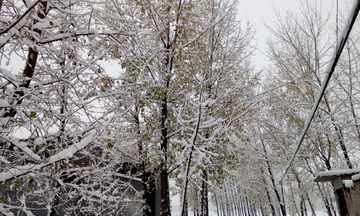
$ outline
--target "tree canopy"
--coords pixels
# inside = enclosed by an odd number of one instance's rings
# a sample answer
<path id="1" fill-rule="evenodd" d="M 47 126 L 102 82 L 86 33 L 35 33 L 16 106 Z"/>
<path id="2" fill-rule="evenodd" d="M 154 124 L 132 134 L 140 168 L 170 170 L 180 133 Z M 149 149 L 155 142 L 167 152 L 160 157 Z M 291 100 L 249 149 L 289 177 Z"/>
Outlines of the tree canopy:
<path id="1" fill-rule="evenodd" d="M 251 59 L 257 49 L 254 38 L 256 31 L 250 22 L 237 19 L 238 0 L 87 0 L 69 1 L 47 0 L 30 1 L 8 0 L 0 3 L 0 91 L 0 213 L 6 215 L 157 215 L 171 215 L 170 200 L 173 186 L 181 198 L 181 215 L 185 215 L 189 209 L 203 216 L 209 215 L 209 204 L 217 206 L 217 215 L 314 215 L 322 208 L 330 215 L 337 215 L 334 199 L 329 186 L 312 182 L 317 171 L 357 167 L 360 137 L 358 93 L 358 25 L 351 35 L 298 155 L 287 173 L 285 169 L 296 147 L 296 143 L 320 88 L 326 67 L 337 44 L 336 31 L 330 22 L 332 16 L 321 9 L 321 2 L 304 0 L 299 3 L 300 10 L 277 15 L 275 22 L 266 24 L 271 35 L 267 42 L 270 67 L 257 72 Z M 23 68 L 19 71 L 6 69 L 11 59 L 17 59 Z"/>

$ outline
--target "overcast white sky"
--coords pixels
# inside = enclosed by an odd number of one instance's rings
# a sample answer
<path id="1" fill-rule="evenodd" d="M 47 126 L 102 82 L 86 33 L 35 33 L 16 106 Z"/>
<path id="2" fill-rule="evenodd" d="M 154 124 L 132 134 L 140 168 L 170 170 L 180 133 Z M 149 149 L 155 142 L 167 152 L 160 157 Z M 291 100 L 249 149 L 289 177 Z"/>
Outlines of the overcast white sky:
<path id="1" fill-rule="evenodd" d="M 265 22 L 268 25 L 275 21 L 275 10 L 283 14 L 288 10 L 292 10 L 296 11 L 299 7 L 300 3 L 299 4 L 300 0 L 239 0 L 240 3 L 238 9 L 238 19 L 245 20 L 249 20 L 253 23 L 255 28 L 257 32 L 255 36 L 259 50 L 256 52 L 256 56 L 253 57 L 254 63 L 259 71 L 260 70 L 267 65 L 266 58 L 263 53 L 266 51 L 266 39 L 268 38 L 269 34 L 263 23 Z M 337 2 L 338 1 L 339 11 L 346 11 L 352 8 L 354 0 L 307 0 L 311 3 L 315 2 L 322 3 L 322 8 L 326 11 L 330 11 L 334 14 L 336 14 Z M 335 15 L 333 18 L 335 24 Z"/>

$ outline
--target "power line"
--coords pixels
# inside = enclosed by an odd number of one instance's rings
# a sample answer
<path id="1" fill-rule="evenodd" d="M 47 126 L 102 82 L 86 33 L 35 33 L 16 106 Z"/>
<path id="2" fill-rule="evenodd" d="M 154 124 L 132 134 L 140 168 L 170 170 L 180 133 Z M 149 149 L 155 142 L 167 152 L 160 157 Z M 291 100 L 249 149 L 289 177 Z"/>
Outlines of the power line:
<path id="1" fill-rule="evenodd" d="M 328 72 L 321 86 L 320 92 L 316 99 L 316 100 L 311 111 L 311 113 L 307 121 L 304 126 L 303 130 L 297 143 L 297 147 L 292 157 L 289 162 L 285 171 L 284 176 L 285 176 L 291 166 L 292 162 L 293 162 L 295 157 L 299 150 L 309 127 L 319 105 L 326 88 L 334 71 L 342 52 L 356 19 L 360 9 L 360 0 L 356 0 L 354 4 L 354 6 L 348 20 L 341 37 L 338 41 L 337 47 L 331 62 L 327 71 L 329 71 Z"/>

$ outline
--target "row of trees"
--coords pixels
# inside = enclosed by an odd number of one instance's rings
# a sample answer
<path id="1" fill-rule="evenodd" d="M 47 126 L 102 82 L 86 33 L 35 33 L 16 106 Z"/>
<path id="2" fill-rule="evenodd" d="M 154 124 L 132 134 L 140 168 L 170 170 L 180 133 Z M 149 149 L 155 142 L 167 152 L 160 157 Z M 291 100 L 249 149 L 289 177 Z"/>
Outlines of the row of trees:
<path id="1" fill-rule="evenodd" d="M 202 1 L 166 0 L 160 1 L 138 0 L 21 1 L 9 0 L 0 4 L 1 61 L 5 63 L 15 57 L 22 59 L 25 68 L 21 71 L 11 71 L 1 68 L 0 125 L 1 168 L 0 179 L 1 183 L 0 213 L 20 212 L 30 215 L 43 210 L 53 215 L 61 214 L 120 215 L 131 207 L 138 207 L 134 214 L 155 215 L 152 205 L 153 176 L 159 175 L 160 185 L 161 215 L 170 215 L 169 179 L 173 178 L 180 189 L 182 216 L 189 208 L 201 215 L 209 215 L 209 201 L 218 206 L 218 215 L 260 215 L 315 214 L 321 204 L 329 215 L 337 215 L 329 186 L 312 182 L 316 171 L 356 167 L 357 161 L 356 153 L 360 139 L 358 120 L 358 87 L 357 63 L 354 59 L 358 58 L 356 33 L 352 35 L 333 80 L 292 169 L 284 176 L 284 169 L 291 156 L 294 146 L 320 87 L 325 66 L 337 42 L 330 25 L 330 15 L 324 15 L 318 2 L 302 1 L 299 17 L 290 13 L 284 16 L 279 15 L 276 24 L 268 28 L 273 36 L 269 41 L 268 55 L 274 65 L 261 77 L 253 68 L 250 61 L 255 48 L 253 44 L 254 33 L 250 24 L 236 20 L 237 1 L 225 0 L 208 0 Z M 142 192 L 136 190 L 133 181 L 142 182 Z M 118 67 L 102 67 L 108 61 L 118 63 Z M 17 135 L 23 131 L 30 135 L 20 140 Z M 269 94 L 255 95 L 258 91 L 269 91 Z"/>
<path id="2" fill-rule="evenodd" d="M 337 13 L 324 13 L 321 2 L 302 1 L 299 8 L 299 12 L 290 11 L 286 14 L 278 14 L 275 22 L 267 26 L 272 35 L 268 41 L 268 50 L 267 55 L 272 64 L 267 71 L 262 87 L 264 91 L 270 93 L 259 96 L 259 108 L 256 113 L 258 118 L 246 127 L 253 136 L 248 144 L 242 142 L 245 154 L 242 160 L 248 163 L 238 166 L 238 172 L 241 176 L 236 175 L 228 181 L 227 187 L 233 187 L 232 182 L 238 182 L 235 188 L 243 190 L 237 200 L 231 197 L 238 193 L 232 189 L 222 190 L 220 195 L 231 201 L 219 201 L 218 193 L 215 189 L 218 209 L 223 211 L 222 215 L 315 215 L 319 211 L 323 211 L 330 215 L 338 215 L 331 185 L 317 183 L 313 181 L 317 172 L 328 170 L 357 168 L 359 144 L 358 113 L 358 65 L 357 61 L 359 57 L 358 46 L 358 24 L 352 32 L 329 86 L 293 165 L 285 175 L 285 169 L 296 147 L 296 142 L 302 130 L 317 96 L 330 59 L 333 55 L 334 49 L 337 44 L 338 28 L 342 29 L 347 13 L 339 17 L 339 26 L 334 25 L 336 18 L 332 15 Z M 248 212 L 241 210 L 245 202 Z"/>

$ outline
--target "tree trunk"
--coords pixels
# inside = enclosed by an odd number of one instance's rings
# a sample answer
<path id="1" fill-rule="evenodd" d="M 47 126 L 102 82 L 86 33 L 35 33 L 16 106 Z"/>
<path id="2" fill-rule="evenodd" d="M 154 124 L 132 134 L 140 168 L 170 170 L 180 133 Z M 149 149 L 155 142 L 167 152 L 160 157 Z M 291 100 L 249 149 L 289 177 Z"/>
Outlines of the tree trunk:
<path id="1" fill-rule="evenodd" d="M 186 169 L 186 173 L 184 183 L 183 194 L 182 199 L 182 211 L 181 215 L 185 214 L 184 213 L 184 208 L 186 200 L 187 190 L 188 183 L 189 179 L 189 172 L 192 159 L 192 155 L 194 150 L 194 147 L 196 143 L 196 141 L 200 126 L 201 114 L 201 106 L 199 106 L 199 110 L 197 123 L 195 131 L 193 136 L 192 145 L 189 156 L 188 161 L 188 163 Z"/>
<path id="2" fill-rule="evenodd" d="M 29 86 L 35 70 L 36 62 L 37 64 L 38 51 L 35 50 L 34 47 L 29 47 L 27 59 L 26 63 L 25 68 L 23 71 L 23 76 L 31 79 L 26 79 L 26 81 L 19 86 L 27 89 Z M 44 2 L 40 2 L 40 8 L 37 14 L 40 19 L 44 19 L 47 13 L 46 9 L 47 7 L 47 1 L 42 1 Z M 19 91 L 14 92 L 13 98 L 14 100 L 18 99 L 17 100 L 16 104 L 21 104 L 23 100 L 19 98 L 24 95 L 23 91 L 21 90 Z M 12 107 L 4 113 L 3 117 L 14 117 L 16 114 L 16 109 Z M 34 29 L 34 31 L 41 35 L 42 31 L 38 29 Z M 1 11 L 1 7 L 0 5 L 0 9 Z"/>
<path id="3" fill-rule="evenodd" d="M 216 204 L 217 214 L 219 216 L 220 215 L 219 210 L 219 206 L 216 194 L 215 190 L 214 192 L 215 204 Z"/>
<path id="4" fill-rule="evenodd" d="M 222 210 L 222 214 L 225 216 L 226 216 L 226 211 L 222 196 L 221 197 L 221 192 L 220 194 L 221 206 Z"/>
<path id="5" fill-rule="evenodd" d="M 203 170 L 203 172 L 202 177 L 203 177 L 202 181 L 201 198 L 200 208 L 201 210 L 201 215 L 199 216 L 207 216 L 209 215 L 208 208 L 208 189 L 207 182 L 208 178 L 206 170 Z"/>
<path id="6" fill-rule="evenodd" d="M 168 178 L 168 174 L 166 170 L 161 170 L 161 215 L 164 216 L 169 216 L 171 215 L 170 208 L 169 189 Z"/>
<path id="7" fill-rule="evenodd" d="M 185 205 L 185 209 L 182 215 L 183 216 L 188 216 L 188 202 L 185 202 L 184 207 Z"/>
<path id="8" fill-rule="evenodd" d="M 280 194 L 276 186 L 274 176 L 271 169 L 270 164 L 268 160 L 267 153 L 264 143 L 262 141 L 262 145 L 264 153 L 267 166 L 268 171 L 269 173 L 269 177 L 270 177 L 273 189 L 276 195 L 277 200 L 280 206 L 280 209 L 283 216 L 286 216 L 286 210 L 285 205 L 281 199 Z"/>
<path id="9" fill-rule="evenodd" d="M 234 197 L 235 192 L 234 191 L 234 187 L 231 187 L 231 192 L 232 200 L 232 204 L 233 214 L 236 215 L 238 211 L 236 204 L 235 195 Z"/>
<path id="10" fill-rule="evenodd" d="M 276 215 L 275 211 L 275 207 L 273 205 L 271 200 L 270 193 L 267 186 L 266 186 L 267 184 L 264 176 L 264 172 L 262 168 L 260 168 L 262 176 L 262 181 L 263 179 L 264 186 L 266 190 L 267 199 L 268 199 L 271 210 L 272 216 L 275 216 Z"/>
<path id="11" fill-rule="evenodd" d="M 168 115 L 168 111 L 167 96 L 165 91 L 162 101 L 161 106 L 161 115 L 162 113 L 161 120 L 161 149 L 162 153 L 160 177 L 161 185 L 161 215 L 164 216 L 170 216 L 171 214 L 170 209 L 169 188 L 168 176 L 167 167 L 167 157 L 168 137 L 167 139 L 168 129 L 166 123 Z"/>
<path id="12" fill-rule="evenodd" d="M 190 167 L 191 163 L 192 155 L 194 147 L 195 146 L 192 146 L 191 151 L 189 155 L 188 162 L 186 170 L 186 176 L 185 174 L 184 184 L 182 200 L 182 204 L 181 207 L 182 205 L 181 215 L 183 216 L 185 213 L 185 204 L 187 204 L 186 199 L 187 195 L 187 191 L 188 183 L 189 179 L 188 179 Z M 187 209 L 186 210 L 187 212 Z"/>

